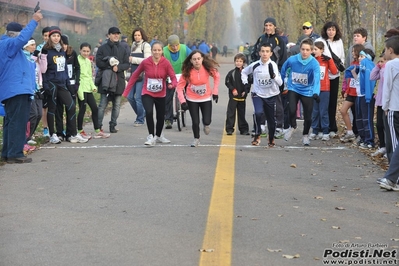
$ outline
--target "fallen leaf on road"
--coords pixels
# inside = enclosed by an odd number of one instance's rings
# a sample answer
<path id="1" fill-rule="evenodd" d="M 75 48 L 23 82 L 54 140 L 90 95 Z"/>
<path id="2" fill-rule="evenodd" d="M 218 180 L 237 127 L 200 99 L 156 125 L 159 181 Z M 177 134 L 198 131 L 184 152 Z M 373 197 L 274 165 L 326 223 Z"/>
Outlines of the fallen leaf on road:
<path id="1" fill-rule="evenodd" d="M 340 227 L 338 226 L 332 226 L 332 229 L 340 229 Z"/>
<path id="2" fill-rule="evenodd" d="M 299 254 L 291 255 L 284 255 L 283 253 L 282 257 L 289 259 L 299 258 L 301 256 Z"/>
<path id="3" fill-rule="evenodd" d="M 358 239 L 359 240 L 363 238 L 359 237 L 355 237 L 355 239 Z"/>
<path id="4" fill-rule="evenodd" d="M 393 238 L 390 240 L 395 241 L 399 241 L 399 239 Z"/>
<path id="5" fill-rule="evenodd" d="M 251 218 L 251 220 L 258 220 L 258 218 Z"/>
<path id="6" fill-rule="evenodd" d="M 323 222 L 328 220 L 325 218 L 321 218 L 321 222 L 322 220 Z"/>
<path id="7" fill-rule="evenodd" d="M 293 208 L 299 208 L 299 206 L 293 206 Z"/>
<path id="8" fill-rule="evenodd" d="M 332 192 L 336 192 L 338 190 L 333 189 L 329 190 Z"/>
<path id="9" fill-rule="evenodd" d="M 296 168 L 298 166 L 295 164 L 291 164 L 290 167 L 292 168 Z"/>
<path id="10" fill-rule="evenodd" d="M 281 214 L 279 214 L 278 217 L 283 217 L 283 215 Z"/>
<path id="11" fill-rule="evenodd" d="M 279 249 L 271 249 L 267 248 L 268 251 L 271 252 L 280 252 L 283 250 Z"/>
<path id="12" fill-rule="evenodd" d="M 306 236 L 306 234 L 301 234 L 302 237 Z"/>
<path id="13" fill-rule="evenodd" d="M 336 210 L 345 210 L 345 208 L 343 207 L 335 207 Z"/>
<path id="14" fill-rule="evenodd" d="M 323 197 L 321 196 L 316 196 L 313 198 L 318 199 L 323 199 Z"/>
<path id="15" fill-rule="evenodd" d="M 214 252 L 214 249 L 199 249 L 200 252 Z"/>
<path id="16" fill-rule="evenodd" d="M 316 257 L 312 258 L 315 260 L 320 260 L 320 258 Z"/>
<path id="17" fill-rule="evenodd" d="M 339 243 L 350 243 L 350 241 L 348 240 L 340 240 Z"/>

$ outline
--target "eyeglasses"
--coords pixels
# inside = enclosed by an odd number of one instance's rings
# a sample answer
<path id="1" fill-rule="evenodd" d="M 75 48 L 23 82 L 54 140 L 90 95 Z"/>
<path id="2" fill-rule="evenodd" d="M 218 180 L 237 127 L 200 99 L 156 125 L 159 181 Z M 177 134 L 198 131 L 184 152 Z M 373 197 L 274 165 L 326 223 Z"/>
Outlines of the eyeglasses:
<path id="1" fill-rule="evenodd" d="M 307 30 L 312 28 L 313 27 L 309 27 L 303 26 L 303 30 Z"/>

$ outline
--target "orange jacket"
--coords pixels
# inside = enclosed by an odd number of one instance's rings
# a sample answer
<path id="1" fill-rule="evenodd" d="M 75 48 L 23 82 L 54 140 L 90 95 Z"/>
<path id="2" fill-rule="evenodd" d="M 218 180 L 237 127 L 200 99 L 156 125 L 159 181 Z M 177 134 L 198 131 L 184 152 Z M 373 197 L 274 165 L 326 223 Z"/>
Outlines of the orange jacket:
<path id="1" fill-rule="evenodd" d="M 330 91 L 330 83 L 329 74 L 328 76 L 329 71 L 334 75 L 338 74 L 338 70 L 332 58 L 331 58 L 327 61 L 323 60 L 323 56 L 318 56 L 320 57 L 316 57 L 316 59 L 319 63 L 320 67 L 320 91 Z"/>

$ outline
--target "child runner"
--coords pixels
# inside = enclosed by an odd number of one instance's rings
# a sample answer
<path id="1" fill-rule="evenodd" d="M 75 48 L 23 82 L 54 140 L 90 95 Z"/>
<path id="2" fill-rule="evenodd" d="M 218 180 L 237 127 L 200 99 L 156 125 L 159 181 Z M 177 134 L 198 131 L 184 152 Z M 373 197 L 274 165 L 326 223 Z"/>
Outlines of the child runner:
<path id="1" fill-rule="evenodd" d="M 323 54 L 325 47 L 323 41 L 317 41 L 314 43 L 313 52 L 315 57 L 320 65 L 320 102 L 315 101 L 313 104 L 312 121 L 312 134 L 309 135 L 309 139 L 314 140 L 321 130 L 323 134 L 321 141 L 327 141 L 330 139 L 329 130 L 329 111 L 330 84 L 329 73 L 333 75 L 338 74 L 338 70 L 332 58 L 324 55 Z"/>
<path id="2" fill-rule="evenodd" d="M 345 135 L 339 140 L 346 143 L 346 142 L 355 141 L 356 137 L 357 130 L 356 123 L 356 113 L 354 112 L 352 113 L 353 119 L 353 123 L 350 119 L 348 111 L 349 109 L 354 110 L 355 103 L 357 98 L 357 92 L 359 89 L 360 84 L 356 72 L 351 72 L 359 66 L 359 56 L 361 51 L 364 50 L 364 46 L 360 44 L 355 44 L 352 48 L 352 57 L 354 61 L 352 61 L 350 66 L 345 70 L 344 76 L 344 80 L 342 88 L 343 97 L 345 99 L 340 109 L 341 114 L 347 130 Z"/>
<path id="3" fill-rule="evenodd" d="M 225 80 L 225 84 L 229 90 L 229 100 L 227 108 L 225 130 L 226 128 L 227 135 L 232 135 L 234 131 L 234 127 L 236 118 L 236 113 L 238 120 L 238 128 L 241 135 L 249 135 L 249 127 L 247 122 L 245 118 L 246 106 L 246 99 L 248 92 L 245 88 L 241 80 L 241 72 L 246 62 L 246 55 L 239 53 L 234 58 L 235 68 L 229 72 L 226 76 Z"/>
<path id="4" fill-rule="evenodd" d="M 83 129 L 83 124 L 84 116 L 86 112 L 86 105 L 89 105 L 91 112 L 91 116 L 95 132 L 94 138 L 107 138 L 111 135 L 108 133 L 104 133 L 100 128 L 98 122 L 98 108 L 93 93 L 98 91 L 93 81 L 93 73 L 92 64 L 89 58 L 91 50 L 91 45 L 85 42 L 80 45 L 80 54 L 78 57 L 78 62 L 80 66 L 80 78 L 78 90 L 77 95 L 78 96 L 79 112 L 77 119 L 77 125 L 78 133 L 82 138 L 90 139 L 91 135 L 86 134 Z"/>
<path id="5" fill-rule="evenodd" d="M 290 57 L 284 64 L 281 70 L 281 76 L 285 77 L 287 71 L 291 71 L 288 77 L 288 95 L 291 126 L 285 133 L 284 138 L 287 141 L 291 139 L 293 134 L 297 127 L 296 118 L 297 105 L 300 100 L 302 102 L 304 114 L 303 143 L 306 146 L 310 145 L 310 141 L 308 135 L 312 120 L 313 101 L 319 102 L 320 100 L 319 96 L 320 92 L 320 66 L 316 59 L 311 55 L 313 47 L 313 41 L 307 37 L 300 43 L 300 54 Z"/>
<path id="6" fill-rule="evenodd" d="M 375 54 L 369 49 L 364 49 L 366 50 L 361 51 L 359 57 L 360 64 L 359 67 L 359 81 L 360 85 L 359 91 L 357 91 L 356 108 L 356 123 L 360 138 L 359 148 L 364 149 L 370 149 L 374 148 L 374 125 L 373 121 L 374 117 L 374 108 L 375 100 L 373 96 L 374 87 L 376 82 L 369 79 L 371 71 L 375 66 L 373 62 Z M 356 73 L 352 74 L 356 77 Z"/>
<path id="7" fill-rule="evenodd" d="M 380 57 L 378 62 L 371 72 L 370 77 L 371 80 L 380 80 L 378 84 L 378 89 L 377 94 L 375 97 L 375 104 L 377 107 L 377 119 L 376 124 L 377 132 L 379 140 L 379 148 L 375 152 L 370 155 L 373 157 L 379 156 L 383 156 L 386 154 L 385 141 L 385 134 L 383 118 L 382 101 L 382 97 L 384 86 L 383 88 L 384 77 L 384 73 L 385 65 L 386 61 L 384 57 L 384 52 L 380 56 Z"/>
<path id="8" fill-rule="evenodd" d="M 189 109 L 192 122 L 192 127 L 194 139 L 190 147 L 197 147 L 200 143 L 200 112 L 201 110 L 203 127 L 205 135 L 209 135 L 212 115 L 212 98 L 217 104 L 218 100 L 218 88 L 220 80 L 220 76 L 217 70 L 219 64 L 214 60 L 199 50 L 193 50 L 185 60 L 182 67 L 182 75 L 176 88 L 183 111 Z M 209 77 L 214 78 L 213 88 L 210 87 Z M 185 98 L 184 91 L 186 86 L 186 96 Z"/>
<path id="9" fill-rule="evenodd" d="M 253 88 L 251 94 L 251 96 L 253 103 L 255 115 L 255 134 L 251 145 L 258 146 L 261 141 L 260 137 L 261 131 L 261 127 L 262 113 L 266 117 L 269 134 L 268 147 L 275 147 L 274 139 L 276 124 L 275 114 L 276 96 L 280 94 L 279 86 L 283 85 L 283 82 L 279 72 L 277 64 L 270 59 L 272 52 L 272 48 L 270 44 L 262 43 L 259 48 L 260 60 L 253 62 L 242 71 L 242 81 L 245 85 L 246 90 L 249 91 L 250 85 L 248 82 L 248 75 L 253 73 Z"/>
<path id="10" fill-rule="evenodd" d="M 177 84 L 175 73 L 170 62 L 166 58 L 162 56 L 163 50 L 163 45 L 160 41 L 155 41 L 151 48 L 152 55 L 141 62 L 136 70 L 132 74 L 126 87 L 122 95 L 127 98 L 133 86 L 137 81 L 141 73 L 145 71 L 144 82 L 142 93 L 142 101 L 146 115 L 147 127 L 149 134 L 145 143 L 144 144 L 148 146 L 153 146 L 157 143 L 170 143 L 170 140 L 166 139 L 162 133 L 164 123 L 166 96 L 166 89 L 173 89 Z M 156 110 L 156 128 L 154 131 L 154 111 L 153 113 L 154 105 Z M 166 86 L 166 80 L 168 76 L 170 77 L 172 82 Z"/>

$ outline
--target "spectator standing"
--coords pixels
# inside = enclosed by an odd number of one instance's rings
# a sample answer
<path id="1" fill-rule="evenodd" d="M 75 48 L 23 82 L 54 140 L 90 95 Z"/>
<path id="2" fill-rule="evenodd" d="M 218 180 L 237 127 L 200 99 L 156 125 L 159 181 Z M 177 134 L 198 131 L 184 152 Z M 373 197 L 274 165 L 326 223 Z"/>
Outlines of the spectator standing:
<path id="1" fill-rule="evenodd" d="M 302 25 L 302 30 L 304 35 L 305 35 L 309 38 L 311 38 L 313 42 L 317 39 L 321 37 L 320 36 L 314 32 L 314 29 L 312 24 L 308 21 Z"/>
<path id="2" fill-rule="evenodd" d="M 223 56 L 226 57 L 227 57 L 228 48 L 227 45 L 224 45 L 223 48 L 222 58 Z"/>
<path id="3" fill-rule="evenodd" d="M 127 37 L 128 36 L 122 35 L 120 43 L 121 46 L 125 48 L 128 54 L 130 54 L 131 49 L 128 43 L 127 42 Z"/>
<path id="4" fill-rule="evenodd" d="M 198 48 L 202 53 L 206 55 L 210 55 L 210 49 L 206 42 L 204 41 L 206 40 L 202 40 L 198 47 Z"/>

